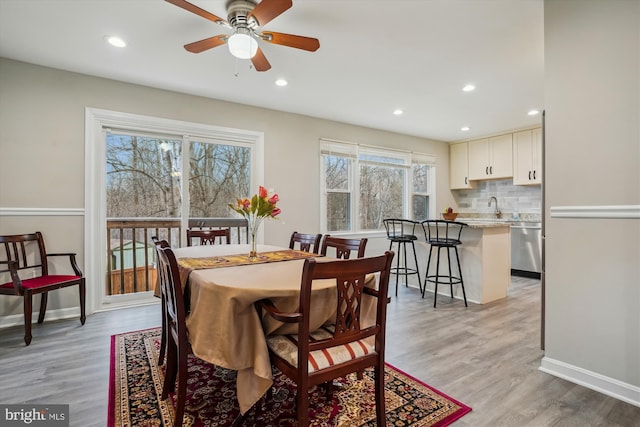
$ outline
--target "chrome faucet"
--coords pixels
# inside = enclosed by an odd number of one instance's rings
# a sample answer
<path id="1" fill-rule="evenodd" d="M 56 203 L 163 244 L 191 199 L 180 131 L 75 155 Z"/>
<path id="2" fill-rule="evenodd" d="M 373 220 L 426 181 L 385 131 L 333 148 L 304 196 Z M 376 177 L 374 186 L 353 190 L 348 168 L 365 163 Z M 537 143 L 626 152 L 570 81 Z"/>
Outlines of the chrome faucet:
<path id="1" fill-rule="evenodd" d="M 488 205 L 490 208 L 492 200 L 493 201 L 495 201 L 495 212 L 496 218 L 500 218 L 502 217 L 502 213 L 499 209 L 498 206 L 498 202 L 496 197 L 495 196 L 491 196 L 489 200 Z"/>

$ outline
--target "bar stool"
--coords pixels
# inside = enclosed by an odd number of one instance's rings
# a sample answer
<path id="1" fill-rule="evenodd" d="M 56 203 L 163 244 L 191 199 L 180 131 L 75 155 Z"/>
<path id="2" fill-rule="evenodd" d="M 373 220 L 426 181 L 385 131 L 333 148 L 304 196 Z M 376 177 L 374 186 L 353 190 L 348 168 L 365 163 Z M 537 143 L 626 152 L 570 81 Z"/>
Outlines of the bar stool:
<path id="1" fill-rule="evenodd" d="M 461 222 L 442 220 L 424 220 L 422 224 L 424 231 L 426 240 L 430 245 L 427 268 L 424 285 L 422 289 L 422 298 L 424 296 L 428 282 L 435 283 L 434 296 L 434 309 L 436 305 L 438 285 L 440 283 L 451 286 L 451 298 L 453 298 L 453 285 L 460 284 L 462 289 L 465 307 L 468 307 L 466 297 L 462 275 L 458 250 L 457 247 L 462 244 L 461 239 L 462 230 L 468 225 Z M 449 269 L 447 274 L 440 274 L 439 268 L 440 264 L 440 252 L 444 247 L 447 251 L 448 265 Z M 429 270 L 434 246 L 437 248 L 436 267 L 435 275 L 429 275 Z M 451 257 L 450 253 L 452 249 L 454 250 L 458 269 L 458 276 L 455 276 L 451 268 Z"/>
<path id="2" fill-rule="evenodd" d="M 395 294 L 397 297 L 398 291 L 398 280 L 400 275 L 405 275 L 405 285 L 408 286 L 408 276 L 415 273 L 418 277 L 418 281 L 420 289 L 423 294 L 422 287 L 414 242 L 418 239 L 415 235 L 415 227 L 420 223 L 415 221 L 406 219 L 384 219 L 383 221 L 386 231 L 388 240 L 390 240 L 389 250 L 392 251 L 395 242 L 398 246 L 396 261 L 396 267 L 392 267 L 390 272 L 396 275 L 396 287 Z M 415 268 L 408 268 L 407 263 L 406 245 L 411 244 L 415 264 Z M 402 266 L 400 264 L 402 257 Z"/>

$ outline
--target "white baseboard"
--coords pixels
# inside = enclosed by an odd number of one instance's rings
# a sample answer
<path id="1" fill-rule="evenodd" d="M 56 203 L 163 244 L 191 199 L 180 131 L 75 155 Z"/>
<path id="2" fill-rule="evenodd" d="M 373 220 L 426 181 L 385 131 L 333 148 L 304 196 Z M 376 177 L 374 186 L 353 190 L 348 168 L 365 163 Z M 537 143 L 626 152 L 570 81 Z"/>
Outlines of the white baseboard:
<path id="1" fill-rule="evenodd" d="M 640 387 L 635 386 L 591 371 L 556 360 L 547 357 L 543 357 L 539 370 L 549 374 L 599 392 L 630 404 L 640 407 Z"/>
<path id="2" fill-rule="evenodd" d="M 55 320 L 75 318 L 79 320 L 80 316 L 80 308 L 79 307 L 74 307 L 52 310 L 48 309 L 46 312 L 44 322 Z M 24 314 L 18 314 L 0 317 L 0 329 L 16 326 L 24 326 Z M 32 315 L 32 324 L 36 324 L 39 312 L 39 303 L 34 305 L 34 311 Z"/>

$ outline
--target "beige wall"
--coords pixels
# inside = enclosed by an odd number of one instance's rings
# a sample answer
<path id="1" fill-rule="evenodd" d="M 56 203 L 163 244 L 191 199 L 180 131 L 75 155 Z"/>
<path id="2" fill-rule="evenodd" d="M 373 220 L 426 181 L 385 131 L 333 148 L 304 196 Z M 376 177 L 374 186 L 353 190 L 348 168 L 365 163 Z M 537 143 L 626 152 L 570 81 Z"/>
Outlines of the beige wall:
<path id="1" fill-rule="evenodd" d="M 616 219 L 615 215 L 630 207 L 637 214 L 640 204 L 640 2 L 627 0 L 596 1 L 546 0 L 545 5 L 545 94 L 546 128 L 546 354 L 542 364 L 556 373 L 597 385 L 602 374 L 602 387 L 624 395 L 627 401 L 640 405 L 640 313 L 640 220 L 636 218 Z M 584 218 L 574 215 L 562 216 L 568 206 L 582 207 L 586 213 Z M 601 215 L 593 207 L 612 207 L 609 212 Z"/>
<path id="2" fill-rule="evenodd" d="M 265 243 L 287 245 L 291 231 L 315 231 L 320 229 L 318 140 L 322 137 L 434 154 L 437 158 L 437 207 L 453 204 L 453 199 L 448 187 L 448 147 L 445 143 L 297 115 L 214 100 L 36 66 L 0 58 L 0 156 L 2 160 L 0 171 L 0 215 L 9 208 L 38 208 L 63 210 L 53 219 L 49 216 L 0 216 L 0 234 L 27 232 L 39 229 L 44 233 L 51 250 L 75 250 L 79 252 L 79 263 L 84 266 L 82 217 L 64 215 L 64 209 L 84 210 L 84 181 L 85 107 L 95 108 L 263 132 L 265 136 L 265 185 L 279 192 L 283 213 L 280 221 L 265 222 Z M 0 315 L 21 312 L 6 298 L 0 298 Z M 72 291 L 64 302 L 52 301 L 51 308 L 77 305 Z"/>

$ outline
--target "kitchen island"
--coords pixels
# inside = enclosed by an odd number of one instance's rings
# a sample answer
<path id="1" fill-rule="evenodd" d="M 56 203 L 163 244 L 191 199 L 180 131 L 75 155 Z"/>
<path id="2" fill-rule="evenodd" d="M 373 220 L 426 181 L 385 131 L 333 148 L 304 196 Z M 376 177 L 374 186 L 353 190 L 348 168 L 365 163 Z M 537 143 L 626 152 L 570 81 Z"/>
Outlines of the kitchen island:
<path id="1" fill-rule="evenodd" d="M 465 222 L 469 226 L 462 231 L 462 245 L 458 248 L 467 301 L 481 304 L 485 304 L 500 299 L 505 298 L 510 284 L 511 268 L 510 258 L 511 254 L 510 223 L 503 221 L 482 220 L 458 218 L 457 222 Z M 439 294 L 450 296 L 449 286 L 439 285 Z M 460 286 L 454 286 L 454 297 L 462 299 L 462 290 Z M 429 274 L 435 274 L 435 262 L 432 262 Z M 441 271 L 446 271 L 447 263 L 441 261 Z M 433 292 L 434 286 L 431 282 L 426 290 Z M 446 256 L 443 251 L 442 256 Z"/>

